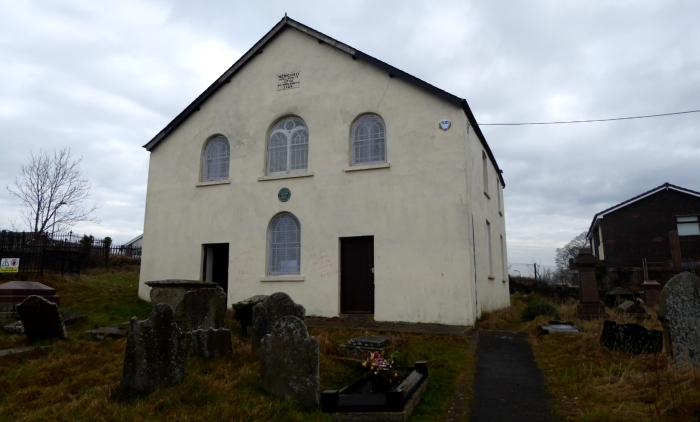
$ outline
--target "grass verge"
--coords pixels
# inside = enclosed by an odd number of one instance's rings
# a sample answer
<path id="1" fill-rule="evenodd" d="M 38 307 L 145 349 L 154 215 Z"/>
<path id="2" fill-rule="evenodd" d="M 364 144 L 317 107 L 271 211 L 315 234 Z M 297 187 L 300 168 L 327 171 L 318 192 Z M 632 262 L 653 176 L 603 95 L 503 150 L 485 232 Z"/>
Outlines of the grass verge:
<path id="1" fill-rule="evenodd" d="M 543 315 L 530 322 L 521 322 L 520 314 L 527 304 L 540 299 L 537 295 L 532 294 L 526 297 L 516 294 L 511 297 L 512 306 L 508 309 L 483 316 L 478 325 L 480 329 L 512 330 L 530 333 L 530 338 L 535 358 L 544 375 L 548 390 L 552 398 L 551 406 L 564 420 L 593 421 L 700 421 L 700 372 L 699 368 L 680 367 L 666 361 L 665 354 L 636 356 L 625 352 L 610 350 L 600 345 L 599 340 L 603 325 L 603 319 L 590 321 L 579 320 L 576 315 L 577 300 L 557 304 L 562 320 L 572 321 L 584 331 L 578 334 L 560 334 L 540 335 L 538 327 L 550 319 Z M 661 325 L 655 317 L 641 322 L 608 309 L 609 318 L 619 323 L 638 323 L 649 329 L 661 329 Z"/>

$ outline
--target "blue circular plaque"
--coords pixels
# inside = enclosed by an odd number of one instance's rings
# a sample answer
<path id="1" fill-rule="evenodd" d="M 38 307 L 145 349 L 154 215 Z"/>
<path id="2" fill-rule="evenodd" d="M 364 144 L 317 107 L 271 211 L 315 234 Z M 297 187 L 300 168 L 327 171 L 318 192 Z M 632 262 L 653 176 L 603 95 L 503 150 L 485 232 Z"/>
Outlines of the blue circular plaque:
<path id="1" fill-rule="evenodd" d="M 291 195 L 291 191 L 287 188 L 286 187 L 279 190 L 278 195 L 278 199 L 282 202 L 286 202 L 290 199 Z"/>

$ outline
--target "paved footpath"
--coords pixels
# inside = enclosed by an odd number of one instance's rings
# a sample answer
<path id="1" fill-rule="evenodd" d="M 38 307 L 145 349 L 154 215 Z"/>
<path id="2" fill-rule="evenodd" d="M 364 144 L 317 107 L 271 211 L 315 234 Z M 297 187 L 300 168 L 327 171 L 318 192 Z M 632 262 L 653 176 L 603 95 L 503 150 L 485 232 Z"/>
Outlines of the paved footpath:
<path id="1" fill-rule="evenodd" d="M 502 331 L 479 331 L 476 355 L 476 371 L 474 383 L 474 399 L 471 404 L 469 422 L 510 421 L 558 421 L 556 417 L 547 407 L 547 396 L 542 375 L 534 360 L 531 348 L 526 339 L 528 334 Z"/>

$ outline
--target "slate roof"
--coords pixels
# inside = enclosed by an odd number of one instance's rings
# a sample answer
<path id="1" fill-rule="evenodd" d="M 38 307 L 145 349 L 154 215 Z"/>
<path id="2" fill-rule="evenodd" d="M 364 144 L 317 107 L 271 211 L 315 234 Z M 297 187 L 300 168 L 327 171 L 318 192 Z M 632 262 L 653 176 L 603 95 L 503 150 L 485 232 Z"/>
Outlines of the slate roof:
<path id="1" fill-rule="evenodd" d="M 255 56 L 262 53 L 266 45 L 287 28 L 293 28 L 309 35 L 317 39 L 319 43 L 326 43 L 350 55 L 353 60 L 363 60 L 388 73 L 392 77 L 398 78 L 414 85 L 452 104 L 462 108 L 470 124 L 473 128 L 493 164 L 496 169 L 503 188 L 505 184 L 502 173 L 466 100 L 449 93 L 386 63 L 332 38 L 290 18 L 285 15 L 274 27 L 200 95 L 143 147 L 151 151 L 174 131 L 192 114 L 200 110 L 202 104 L 224 85 L 230 82 L 237 72 L 241 69 Z"/>
<path id="2" fill-rule="evenodd" d="M 671 184 L 667 182 L 659 186 L 634 197 L 620 203 L 598 213 L 594 217 L 587 234 L 587 238 L 589 239 L 593 230 L 604 216 L 610 213 L 618 210 L 633 203 L 664 190 L 674 190 L 683 193 L 695 196 L 700 198 L 700 192 L 695 191 Z"/>

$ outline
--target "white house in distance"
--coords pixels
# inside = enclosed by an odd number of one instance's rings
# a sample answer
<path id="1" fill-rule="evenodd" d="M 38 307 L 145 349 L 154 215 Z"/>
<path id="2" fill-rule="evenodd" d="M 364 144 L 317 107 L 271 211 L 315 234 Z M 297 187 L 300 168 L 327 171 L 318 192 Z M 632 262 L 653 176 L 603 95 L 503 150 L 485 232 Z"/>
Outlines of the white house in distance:
<path id="1" fill-rule="evenodd" d="M 311 315 L 330 317 L 345 314 L 373 314 L 375 320 L 472 325 L 482 312 L 509 306 L 505 228 L 502 189 L 505 185 L 499 167 L 466 101 L 442 90 L 285 16 L 281 21 L 144 147 L 151 152 L 139 292 L 145 300 L 150 296 L 147 281 L 170 279 L 194 279 L 218 282 L 227 292 L 229 305 L 254 295 L 285 291 Z"/>

